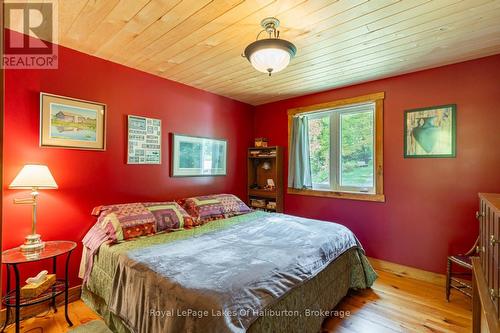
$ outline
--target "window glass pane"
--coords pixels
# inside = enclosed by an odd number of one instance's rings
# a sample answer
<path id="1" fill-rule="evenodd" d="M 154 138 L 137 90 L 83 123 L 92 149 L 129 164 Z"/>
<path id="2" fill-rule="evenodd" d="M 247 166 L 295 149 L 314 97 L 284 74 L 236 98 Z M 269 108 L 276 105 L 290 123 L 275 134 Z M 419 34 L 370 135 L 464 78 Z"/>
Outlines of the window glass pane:
<path id="1" fill-rule="evenodd" d="M 363 111 L 365 112 L 342 113 L 340 116 L 341 140 L 340 187 L 360 187 L 369 190 L 374 187 L 374 165 L 373 148 L 374 144 L 373 111 Z"/>
<path id="2" fill-rule="evenodd" d="M 330 117 L 326 116 L 321 118 L 313 118 L 308 120 L 309 130 L 309 138 L 310 158 L 313 188 L 330 188 Z"/>
<path id="3" fill-rule="evenodd" d="M 180 168 L 189 168 L 187 169 L 200 168 L 201 170 L 202 162 L 201 164 L 202 149 L 202 145 L 198 143 L 188 142 L 180 142 L 179 148 L 181 153 L 179 154 L 180 158 L 179 164 Z"/>

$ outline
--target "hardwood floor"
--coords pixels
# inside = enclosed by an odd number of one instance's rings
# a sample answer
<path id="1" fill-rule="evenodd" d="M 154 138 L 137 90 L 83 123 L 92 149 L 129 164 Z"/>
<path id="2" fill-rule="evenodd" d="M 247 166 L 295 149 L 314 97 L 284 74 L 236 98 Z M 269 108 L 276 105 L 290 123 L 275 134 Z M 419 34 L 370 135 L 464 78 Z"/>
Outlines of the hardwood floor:
<path id="1" fill-rule="evenodd" d="M 56 314 L 52 310 L 44 316 L 42 315 L 25 320 L 21 322 L 21 332 L 26 333 L 61 333 L 66 332 L 70 329 L 65 321 L 64 310 L 64 306 L 59 306 Z M 70 318 L 74 325 L 73 327 L 83 324 L 96 319 L 100 319 L 99 315 L 98 315 L 89 308 L 80 300 L 78 300 L 69 304 L 69 310 Z M 14 324 L 10 324 L 5 332 L 10 333 L 14 333 L 15 329 Z"/>
<path id="2" fill-rule="evenodd" d="M 379 278 L 371 289 L 352 292 L 337 306 L 336 310 L 346 315 L 342 318 L 338 317 L 326 319 L 323 325 L 323 333 L 338 332 L 342 333 L 365 332 L 375 333 L 382 332 L 451 332 L 455 333 L 471 331 L 471 300 L 459 293 L 452 291 L 451 303 L 447 303 L 444 298 L 444 286 L 410 278 L 402 275 L 378 270 Z M 51 333 L 65 332 L 68 330 L 64 317 L 63 309 L 61 308 L 56 314 L 51 313 L 44 317 L 32 318 L 22 322 L 22 332 Z M 98 318 L 100 318 L 81 301 L 77 301 L 70 304 L 70 316 L 76 326 Z M 13 324 L 6 332 L 14 332 Z"/>
<path id="3" fill-rule="evenodd" d="M 444 286 L 418 280 L 396 274 L 378 270 L 379 278 L 371 289 L 352 292 L 337 306 L 337 310 L 350 311 L 350 315 L 343 318 L 328 318 L 323 325 L 323 332 L 368 332 L 372 333 L 383 332 L 471 332 L 471 300 L 457 292 L 452 291 L 452 295 L 449 304 L 445 300 Z"/>

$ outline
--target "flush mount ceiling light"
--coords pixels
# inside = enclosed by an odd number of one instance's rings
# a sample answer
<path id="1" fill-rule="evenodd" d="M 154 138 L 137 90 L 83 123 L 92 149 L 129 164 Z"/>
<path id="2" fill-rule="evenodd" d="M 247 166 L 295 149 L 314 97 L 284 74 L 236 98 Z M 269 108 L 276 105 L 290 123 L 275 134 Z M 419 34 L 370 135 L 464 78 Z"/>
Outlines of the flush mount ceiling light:
<path id="1" fill-rule="evenodd" d="M 261 21 L 261 25 L 264 29 L 258 34 L 256 40 L 250 44 L 245 48 L 243 56 L 251 63 L 254 68 L 261 72 L 270 74 L 275 73 L 280 71 L 287 67 L 290 61 L 295 55 L 297 50 L 294 44 L 288 41 L 279 38 L 279 32 L 277 29 L 280 23 L 278 19 L 271 17 Z M 266 32 L 268 34 L 268 38 L 262 39 L 258 39 L 262 32 Z"/>

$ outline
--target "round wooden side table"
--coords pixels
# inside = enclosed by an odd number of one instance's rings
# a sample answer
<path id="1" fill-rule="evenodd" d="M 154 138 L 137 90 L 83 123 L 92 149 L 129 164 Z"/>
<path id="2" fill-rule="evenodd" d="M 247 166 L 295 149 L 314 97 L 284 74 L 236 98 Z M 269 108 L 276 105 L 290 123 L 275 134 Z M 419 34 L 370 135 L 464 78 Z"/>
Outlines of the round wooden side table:
<path id="1" fill-rule="evenodd" d="M 16 333 L 20 332 L 20 308 L 41 303 L 50 300 L 55 312 L 57 312 L 56 299 L 58 295 L 64 294 L 65 304 L 65 318 L 70 327 L 73 325 L 68 315 L 68 270 L 70 257 L 72 252 L 76 247 L 76 243 L 71 241 L 46 241 L 43 249 L 37 252 L 22 252 L 19 247 L 7 250 L 2 253 L 2 263 L 6 265 L 7 273 L 7 291 L 5 295 L 2 299 L 2 303 L 6 306 L 6 318 L 3 326 L 0 332 L 4 331 L 9 322 L 10 312 L 11 307 L 15 309 L 15 329 Z M 19 273 L 19 265 L 44 260 L 52 259 L 53 262 L 52 267 L 53 274 L 56 274 L 56 257 L 66 254 L 65 271 L 65 275 L 64 279 L 56 279 L 56 282 L 39 296 L 31 298 L 21 298 L 20 291 L 21 287 Z M 11 290 L 10 282 L 11 267 L 13 271 L 15 279 L 15 288 Z"/>

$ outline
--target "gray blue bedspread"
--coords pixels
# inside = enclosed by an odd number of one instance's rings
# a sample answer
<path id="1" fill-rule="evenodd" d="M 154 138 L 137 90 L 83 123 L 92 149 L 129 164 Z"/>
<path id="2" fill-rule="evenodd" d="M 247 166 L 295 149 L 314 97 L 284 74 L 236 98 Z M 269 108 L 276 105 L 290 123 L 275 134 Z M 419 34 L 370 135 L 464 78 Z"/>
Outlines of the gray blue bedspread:
<path id="1" fill-rule="evenodd" d="M 110 310 L 122 318 L 132 332 L 244 332 L 264 312 L 266 307 L 276 302 L 288 292 L 313 277 L 348 249 L 357 247 L 362 251 L 361 246 L 351 231 L 342 225 L 281 214 L 250 213 L 242 221 L 227 228 L 206 233 L 174 242 L 131 250 L 119 258 L 111 292 Z"/>

